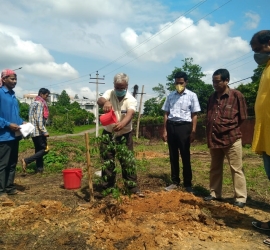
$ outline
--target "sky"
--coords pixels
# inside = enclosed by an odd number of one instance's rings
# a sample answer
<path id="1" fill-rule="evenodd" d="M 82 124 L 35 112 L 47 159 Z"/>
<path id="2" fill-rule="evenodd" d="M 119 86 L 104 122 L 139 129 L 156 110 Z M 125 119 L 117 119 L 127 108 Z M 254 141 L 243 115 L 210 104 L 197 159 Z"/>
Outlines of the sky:
<path id="1" fill-rule="evenodd" d="M 1 11 L 0 20 L 0 70 L 7 68 L 16 69 L 18 81 L 15 90 L 17 97 L 21 97 L 27 93 L 37 93 L 41 87 L 48 88 L 51 92 L 60 94 L 64 89 L 72 98 L 76 94 L 81 98 L 86 97 L 92 100 L 96 100 L 96 88 L 95 79 L 97 70 L 100 78 L 105 78 L 98 85 L 98 93 L 102 94 L 105 90 L 113 88 L 113 78 L 115 74 L 123 72 L 129 75 L 129 90 L 132 91 L 134 85 L 138 85 L 140 94 L 144 85 L 143 102 L 158 95 L 151 89 L 159 84 L 166 85 L 166 77 L 171 74 L 175 67 L 182 67 L 184 59 L 192 57 L 194 64 L 198 64 L 206 76 L 202 79 L 207 83 L 211 84 L 212 74 L 217 68 L 227 68 L 231 73 L 231 83 L 253 76 L 253 71 L 257 66 L 253 58 L 253 52 L 248 44 L 253 34 L 260 30 L 270 29 L 270 0 L 191 0 L 187 1 L 171 0 L 66 0 L 37 0 L 33 1 L 25 0 L 0 0 Z M 231 85 L 232 87 L 250 82 L 250 78 Z"/>

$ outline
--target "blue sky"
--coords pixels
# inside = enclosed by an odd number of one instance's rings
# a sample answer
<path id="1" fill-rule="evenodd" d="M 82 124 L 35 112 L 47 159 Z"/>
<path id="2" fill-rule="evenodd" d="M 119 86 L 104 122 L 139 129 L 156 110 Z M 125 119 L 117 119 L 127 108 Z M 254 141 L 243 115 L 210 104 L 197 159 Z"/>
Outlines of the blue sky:
<path id="1" fill-rule="evenodd" d="M 116 73 L 125 72 L 130 76 L 129 89 L 131 90 L 135 84 L 139 85 L 139 91 L 144 84 L 144 101 L 155 96 L 152 90 L 158 83 L 165 84 L 167 76 L 172 72 L 175 67 L 181 67 L 183 58 L 192 57 L 195 64 L 200 65 L 206 76 L 203 80 L 210 84 L 213 71 L 219 68 L 227 68 L 231 74 L 231 83 L 251 76 L 256 66 L 249 44 L 250 39 L 255 32 L 264 29 L 270 29 L 269 0 L 191 0 L 187 1 L 171 0 L 75 0 L 18 0 L 14 1 L 6 0 L 0 0 L 1 11 L 0 20 L 0 68 L 23 68 L 17 71 L 18 83 L 15 89 L 18 98 L 27 93 L 36 93 L 40 87 L 49 88 L 52 92 L 60 93 L 64 88 L 71 97 L 78 93 L 80 98 L 87 97 L 94 100 L 96 95 L 96 85 L 89 82 L 89 73 L 93 78 L 99 69 L 99 77 L 105 76 L 105 84 L 99 85 L 99 93 L 113 87 L 113 77 Z M 250 81 L 244 79 L 243 84 Z"/>

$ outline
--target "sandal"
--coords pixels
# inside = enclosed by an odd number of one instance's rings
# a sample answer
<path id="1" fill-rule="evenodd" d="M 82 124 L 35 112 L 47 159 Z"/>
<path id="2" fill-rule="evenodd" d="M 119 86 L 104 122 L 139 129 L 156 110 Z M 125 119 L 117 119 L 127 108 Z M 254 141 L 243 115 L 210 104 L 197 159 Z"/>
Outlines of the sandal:
<path id="1" fill-rule="evenodd" d="M 23 195 L 27 194 L 23 192 L 18 190 L 13 190 L 15 191 L 7 192 L 8 195 Z"/>
<path id="2" fill-rule="evenodd" d="M 270 230 L 270 221 L 266 222 L 257 221 L 253 221 L 252 224 L 255 228 L 257 228 L 261 230 Z M 270 237 L 269 239 L 269 246 L 270 244 Z M 266 242 L 265 244 L 267 244 Z"/>
<path id="3" fill-rule="evenodd" d="M 263 243 L 269 245 L 270 245 L 270 238 L 268 238 L 264 240 Z"/>

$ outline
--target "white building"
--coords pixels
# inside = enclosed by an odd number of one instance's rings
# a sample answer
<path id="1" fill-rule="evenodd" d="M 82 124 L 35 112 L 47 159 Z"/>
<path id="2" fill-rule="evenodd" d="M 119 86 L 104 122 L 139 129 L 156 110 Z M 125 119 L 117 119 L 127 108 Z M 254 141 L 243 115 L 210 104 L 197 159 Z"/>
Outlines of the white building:
<path id="1" fill-rule="evenodd" d="M 85 109 L 85 110 L 94 114 L 95 115 L 96 115 L 96 111 L 97 105 L 95 100 L 85 99 L 86 98 L 80 99 L 75 99 L 70 97 L 70 103 L 76 102 L 79 103 L 81 109 Z M 38 94 L 36 93 L 28 93 L 30 94 L 25 94 L 24 93 L 23 98 L 18 98 L 21 103 L 26 103 L 30 105 Z M 59 94 L 54 93 L 50 93 L 50 98 L 49 96 L 48 104 L 51 105 L 56 102 L 58 101 Z"/>

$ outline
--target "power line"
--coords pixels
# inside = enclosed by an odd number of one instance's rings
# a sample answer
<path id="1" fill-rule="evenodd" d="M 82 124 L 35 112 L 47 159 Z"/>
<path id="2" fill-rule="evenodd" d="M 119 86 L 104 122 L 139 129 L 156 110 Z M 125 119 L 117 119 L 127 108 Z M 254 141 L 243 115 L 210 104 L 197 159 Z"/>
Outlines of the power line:
<path id="1" fill-rule="evenodd" d="M 188 26 L 177 33 L 164 41 L 160 43 L 151 49 L 142 54 L 138 56 L 121 66 L 105 74 L 106 75 L 107 75 L 123 67 L 137 59 L 151 51 L 155 49 L 161 45 L 165 43 L 169 40 L 176 36 L 187 29 L 191 27 L 194 24 L 192 24 Z M 201 20 L 213 13 L 219 9 L 220 9 L 227 4 L 233 0 L 230 0 L 228 1 L 222 5 L 218 7 L 201 18 L 194 23 L 198 23 Z"/>
<path id="2" fill-rule="evenodd" d="M 154 38 L 158 35 L 172 26 L 182 18 L 186 15 L 190 13 L 201 5 L 207 1 L 208 0 L 203 0 L 197 4 L 180 16 L 175 19 L 171 24 L 166 26 L 160 30 L 160 31 L 148 38 L 143 41 L 139 44 L 129 50 L 117 58 L 99 69 L 99 71 L 107 67 L 120 59 L 121 59 L 126 56 L 130 54 L 131 52 L 135 50 L 141 46 Z"/>

